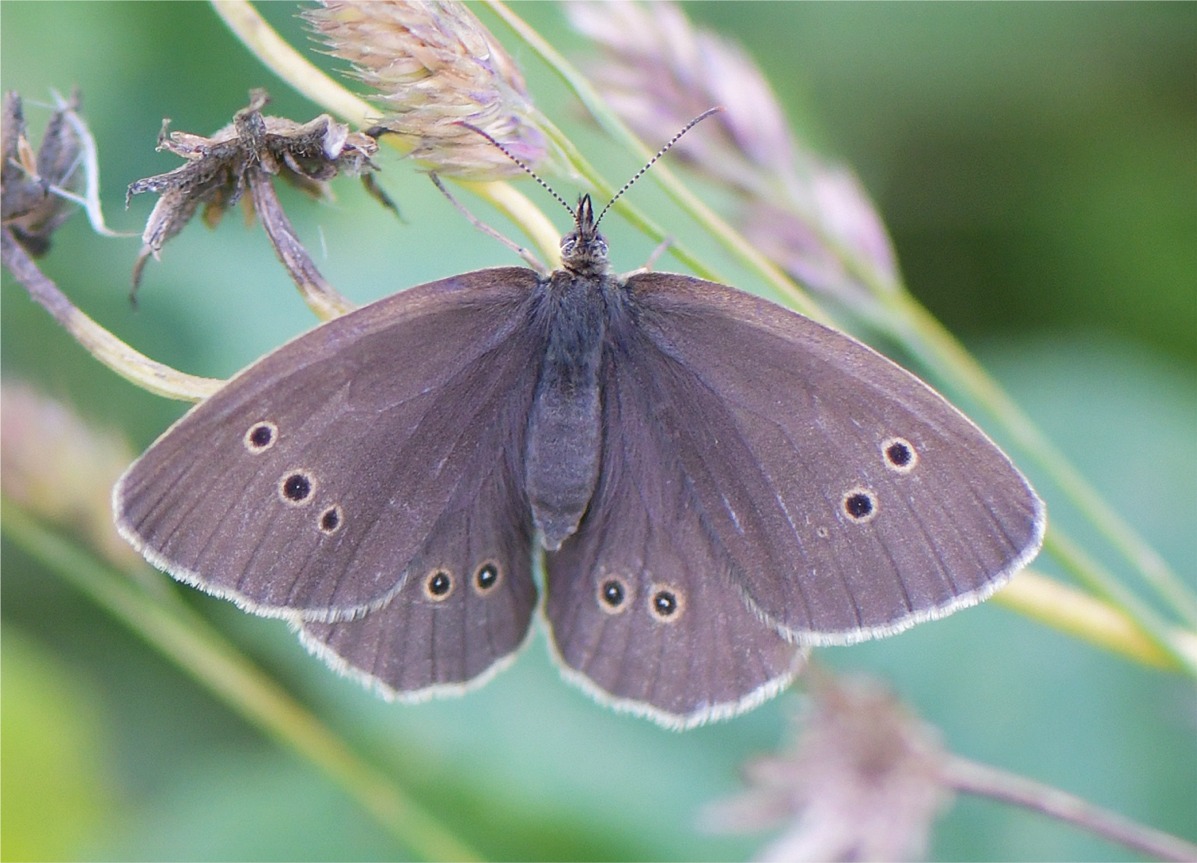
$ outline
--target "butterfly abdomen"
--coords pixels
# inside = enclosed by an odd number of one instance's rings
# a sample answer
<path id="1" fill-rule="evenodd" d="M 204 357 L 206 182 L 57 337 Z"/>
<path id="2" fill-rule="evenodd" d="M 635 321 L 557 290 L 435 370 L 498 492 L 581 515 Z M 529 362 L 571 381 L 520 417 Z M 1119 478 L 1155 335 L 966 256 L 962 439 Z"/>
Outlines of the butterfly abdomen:
<path id="1" fill-rule="evenodd" d="M 599 378 L 606 327 L 605 303 L 600 292 L 594 290 L 594 282 L 560 270 L 542 284 L 541 299 L 534 313 L 545 332 L 545 350 L 528 424 L 526 470 L 526 489 L 537 528 L 547 549 L 554 550 L 576 530 L 594 492 L 599 470 L 601 396 Z"/>

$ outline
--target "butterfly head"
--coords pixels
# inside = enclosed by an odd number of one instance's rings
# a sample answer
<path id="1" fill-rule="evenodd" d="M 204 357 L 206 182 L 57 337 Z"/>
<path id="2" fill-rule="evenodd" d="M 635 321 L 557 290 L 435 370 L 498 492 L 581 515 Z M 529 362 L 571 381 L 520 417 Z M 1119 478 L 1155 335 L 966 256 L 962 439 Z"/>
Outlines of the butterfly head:
<path id="1" fill-rule="evenodd" d="M 574 213 L 575 229 L 563 237 L 560 248 L 563 268 L 574 275 L 582 276 L 601 275 L 608 271 L 608 248 L 606 240 L 597 230 L 598 221 L 595 217 L 590 196 L 582 195 Z"/>

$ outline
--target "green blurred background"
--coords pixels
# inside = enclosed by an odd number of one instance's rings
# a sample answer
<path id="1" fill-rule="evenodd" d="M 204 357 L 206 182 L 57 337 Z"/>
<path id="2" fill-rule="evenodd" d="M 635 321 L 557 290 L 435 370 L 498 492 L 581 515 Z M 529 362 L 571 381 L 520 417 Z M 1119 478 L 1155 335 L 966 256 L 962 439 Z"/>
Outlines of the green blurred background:
<path id="1" fill-rule="evenodd" d="M 887 221 L 909 287 L 967 344 L 1105 497 L 1194 585 L 1197 454 L 1197 5 L 708 4 L 686 7 L 694 18 L 740 40 L 763 66 L 799 131 L 821 151 L 856 168 Z M 123 627 L 7 540 L 3 547 L 2 847 L 4 859 L 369 859 L 407 854 L 314 768 L 268 741 Z M 485 855 L 502 858 L 613 859 L 747 858 L 764 837 L 712 837 L 697 829 L 698 807 L 738 789 L 737 769 L 748 757 L 777 747 L 797 699 L 789 694 L 733 722 L 678 735 L 598 707 L 558 679 L 539 636 L 512 669 L 464 699 L 408 706 L 382 704 L 305 654 L 281 622 L 254 619 L 181 587 L 176 591 Z M 1197 705 L 1191 685 L 1095 650 L 991 604 L 882 642 L 822 652 L 832 667 L 882 676 L 961 753 L 1033 776 L 1192 839 L 1197 833 Z M 125 185 L 178 164 L 152 148 L 163 116 L 178 130 L 209 132 L 226 123 L 253 85 L 271 89 L 274 113 L 304 120 L 319 112 L 259 66 L 202 3 L 6 3 L 0 9 L 2 84 L 33 102 L 78 84 L 100 149 L 104 204 L 114 226 L 138 232 L 153 203 L 147 197 L 122 212 Z M 192 373 L 224 377 L 312 323 L 261 234 L 232 214 L 214 233 L 194 224 L 149 265 L 136 313 L 126 299 L 137 240 L 100 240 L 78 215 L 58 234 L 45 268 L 83 309 L 144 353 Z M 466 269 L 513 262 L 509 252 L 471 229 L 411 166 L 387 152 L 381 182 L 401 206 L 403 222 L 383 212 L 350 180 L 338 184 L 331 207 L 283 197 L 329 279 L 357 302 Z M 27 380 L 144 448 L 184 407 L 140 392 L 90 359 L 4 274 L 2 304 L 4 380 Z M 935 831 L 935 859 L 1125 859 L 1126 852 L 1027 814 L 972 800 L 954 806 Z M 579 112 L 551 75 L 497 23 L 494 30 L 525 67 L 535 99 L 616 180 L 639 167 L 578 122 Z M 553 4 L 516 7 L 573 60 L 587 52 Z M 1051 514 L 1119 574 L 1126 570 L 1045 483 Z M 637 267 L 652 245 L 606 225 L 617 268 Z M 287 3 L 264 10 L 295 45 L 308 44 Z M 46 114 L 29 105 L 27 115 L 38 137 Z M 658 193 L 642 182 L 639 203 L 651 207 Z"/>

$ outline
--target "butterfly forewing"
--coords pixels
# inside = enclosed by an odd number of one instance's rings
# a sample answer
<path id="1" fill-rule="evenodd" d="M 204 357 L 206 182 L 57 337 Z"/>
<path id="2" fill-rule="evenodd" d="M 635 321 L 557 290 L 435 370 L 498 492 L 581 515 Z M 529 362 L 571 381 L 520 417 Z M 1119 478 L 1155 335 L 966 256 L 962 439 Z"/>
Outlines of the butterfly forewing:
<path id="1" fill-rule="evenodd" d="M 310 619 L 342 619 L 384 602 L 400 586 L 411 561 L 424 547 L 429 533 L 472 475 L 494 464 L 499 448 L 523 446 L 519 439 L 494 440 L 501 413 L 528 411 L 543 346 L 522 329 L 537 276 L 529 270 L 510 268 L 472 273 L 411 289 L 316 328 L 255 363 L 177 422 L 125 474 L 113 495 L 121 531 L 154 562 L 181 579 L 264 614 L 299 614 Z"/>
<path id="2" fill-rule="evenodd" d="M 976 427 L 921 381 L 856 341 L 750 295 L 698 279 L 647 273 L 628 280 L 644 333 L 656 346 L 644 363 L 662 426 L 668 430 L 679 462 L 714 542 L 726 551 L 739 584 L 757 611 L 800 639 L 812 642 L 847 642 L 891 632 L 984 598 L 1036 553 L 1044 527 L 1043 505 L 1003 453 Z"/>

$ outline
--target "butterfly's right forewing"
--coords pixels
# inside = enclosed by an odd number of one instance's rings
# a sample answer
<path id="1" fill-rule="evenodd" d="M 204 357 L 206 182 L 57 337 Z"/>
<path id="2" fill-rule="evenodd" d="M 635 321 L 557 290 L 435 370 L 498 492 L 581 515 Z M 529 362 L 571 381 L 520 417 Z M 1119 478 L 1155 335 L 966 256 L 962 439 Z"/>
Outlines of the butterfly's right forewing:
<path id="1" fill-rule="evenodd" d="M 649 273 L 627 280 L 642 329 L 655 347 L 643 355 L 658 368 L 649 381 L 660 427 L 666 431 L 710 538 L 732 560 L 736 578 L 756 611 L 802 642 L 844 643 L 888 634 L 986 598 L 1037 553 L 1046 519 L 1042 502 L 1002 451 L 945 399 L 908 372 L 851 338 L 743 292 L 684 276 Z"/>

